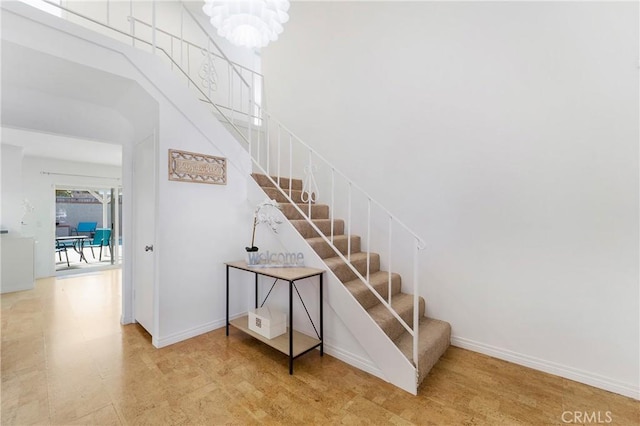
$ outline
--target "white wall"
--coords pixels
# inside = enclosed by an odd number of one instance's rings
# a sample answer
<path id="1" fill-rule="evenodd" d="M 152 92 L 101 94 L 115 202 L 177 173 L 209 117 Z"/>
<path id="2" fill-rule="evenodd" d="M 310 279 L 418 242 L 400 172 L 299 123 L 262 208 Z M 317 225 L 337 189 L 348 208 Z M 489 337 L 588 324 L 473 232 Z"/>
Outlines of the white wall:
<path id="1" fill-rule="evenodd" d="M 21 176 L 22 176 L 22 165 L 23 151 L 22 147 L 5 144 L 1 144 L 0 157 L 2 167 L 1 172 L 0 182 L 2 197 L 0 204 L 0 228 L 15 234 L 21 234 L 21 223 L 24 213 L 22 204 L 24 199 Z"/>
<path id="2" fill-rule="evenodd" d="M 216 119 L 182 86 L 170 95 L 172 101 L 180 100 L 181 114 L 173 106 L 161 105 L 160 113 L 159 164 L 159 217 L 157 238 L 160 285 L 160 329 L 164 340 L 158 341 L 161 346 L 223 326 L 225 309 L 224 262 L 243 258 L 252 223 L 252 208 L 247 202 L 247 180 L 250 172 L 248 155 Z M 178 149 L 199 153 L 227 157 L 227 185 L 214 185 L 168 181 L 168 149 Z M 247 305 L 243 295 L 251 289 L 240 281 L 234 292 L 231 314 L 236 315 L 246 311 Z"/>
<path id="3" fill-rule="evenodd" d="M 421 274 L 428 315 L 451 322 L 455 344 L 638 398 L 640 370 L 638 262 L 638 3 L 429 2 L 293 2 L 284 34 L 262 53 L 270 112 L 400 216 L 427 241 L 427 249 L 421 253 Z"/>

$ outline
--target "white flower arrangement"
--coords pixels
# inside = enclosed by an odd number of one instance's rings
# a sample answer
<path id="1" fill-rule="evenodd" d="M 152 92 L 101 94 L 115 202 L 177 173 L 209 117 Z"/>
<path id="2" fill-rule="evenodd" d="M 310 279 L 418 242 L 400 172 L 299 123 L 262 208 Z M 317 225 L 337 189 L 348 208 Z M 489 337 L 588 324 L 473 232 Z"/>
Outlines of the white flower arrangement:
<path id="1" fill-rule="evenodd" d="M 279 203 L 271 199 L 267 199 L 257 205 L 254 214 L 251 247 L 246 247 L 246 251 L 258 251 L 258 248 L 254 246 L 256 228 L 259 223 L 264 223 L 268 225 L 273 232 L 277 233 L 277 226 L 282 223 L 278 216 L 274 214 L 274 209 L 282 210 Z"/>

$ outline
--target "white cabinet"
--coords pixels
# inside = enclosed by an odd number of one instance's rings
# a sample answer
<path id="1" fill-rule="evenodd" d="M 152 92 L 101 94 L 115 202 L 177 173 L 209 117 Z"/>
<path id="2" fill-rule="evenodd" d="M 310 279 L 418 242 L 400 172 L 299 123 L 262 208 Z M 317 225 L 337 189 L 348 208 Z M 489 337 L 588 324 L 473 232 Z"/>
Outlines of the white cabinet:
<path id="1" fill-rule="evenodd" d="M 14 236 L 10 234 L 3 234 L 0 240 L 0 293 L 5 293 L 32 289 L 35 287 L 34 258 L 34 249 L 35 245 L 33 237 L 28 237 Z"/>

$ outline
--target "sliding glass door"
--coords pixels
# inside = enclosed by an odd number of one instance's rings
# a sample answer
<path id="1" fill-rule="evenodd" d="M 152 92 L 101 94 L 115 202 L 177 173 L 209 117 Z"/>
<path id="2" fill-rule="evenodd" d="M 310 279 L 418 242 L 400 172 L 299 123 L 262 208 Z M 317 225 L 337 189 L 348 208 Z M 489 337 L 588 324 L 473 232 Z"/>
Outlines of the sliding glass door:
<path id="1" fill-rule="evenodd" d="M 55 190 L 56 240 L 56 248 L 66 247 L 65 253 L 56 252 L 56 271 L 82 270 L 90 268 L 101 269 L 122 265 L 122 229 L 121 225 L 122 205 L 122 191 L 121 187 L 103 188 L 90 188 L 78 186 L 69 187 L 57 186 Z"/>

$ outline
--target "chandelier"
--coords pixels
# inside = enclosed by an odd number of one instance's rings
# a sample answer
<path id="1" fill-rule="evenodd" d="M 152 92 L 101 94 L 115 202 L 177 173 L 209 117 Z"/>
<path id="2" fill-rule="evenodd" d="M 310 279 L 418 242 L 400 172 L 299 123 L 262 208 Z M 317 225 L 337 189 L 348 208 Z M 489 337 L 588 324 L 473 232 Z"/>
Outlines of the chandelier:
<path id="1" fill-rule="evenodd" d="M 235 45 L 250 48 L 259 48 L 264 47 L 271 41 L 275 41 L 283 30 L 283 24 L 289 20 L 288 10 L 290 5 L 288 0 L 204 0 L 203 12 L 210 17 L 210 22 L 217 29 L 217 33 Z"/>

